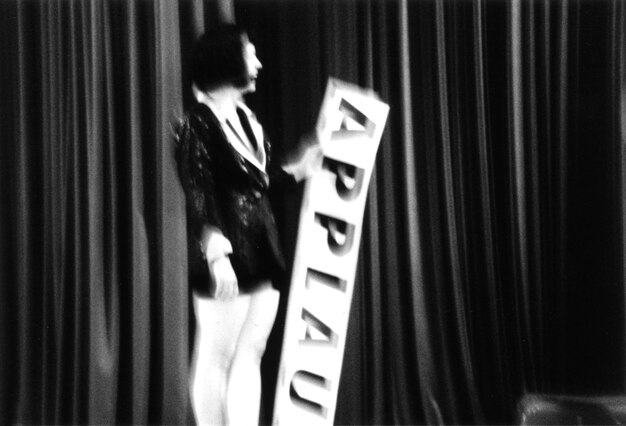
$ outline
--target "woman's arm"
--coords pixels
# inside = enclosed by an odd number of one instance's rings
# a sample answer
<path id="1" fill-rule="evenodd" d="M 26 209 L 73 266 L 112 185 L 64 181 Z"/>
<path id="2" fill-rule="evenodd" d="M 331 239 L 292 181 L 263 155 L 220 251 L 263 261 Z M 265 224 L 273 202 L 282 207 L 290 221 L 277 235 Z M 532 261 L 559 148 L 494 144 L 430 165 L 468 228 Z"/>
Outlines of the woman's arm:
<path id="1" fill-rule="evenodd" d="M 220 207 L 216 199 L 215 181 L 213 174 L 213 157 L 204 141 L 210 137 L 206 128 L 197 117 L 190 115 L 179 123 L 174 132 L 175 136 L 175 157 L 177 162 L 179 177 L 185 194 L 187 207 L 187 218 L 191 235 L 187 238 L 193 238 L 206 260 L 209 274 L 213 285 L 216 298 L 228 298 L 237 294 L 237 281 L 228 257 L 232 252 L 232 246 L 222 231 L 224 223 Z"/>
<path id="2" fill-rule="evenodd" d="M 175 140 L 175 156 L 177 163 L 179 177 L 186 197 L 188 221 L 192 224 L 193 235 L 197 240 L 201 240 L 207 228 L 223 230 L 223 221 L 220 209 L 216 200 L 215 182 L 213 174 L 213 156 L 203 141 L 209 138 L 208 132 L 202 125 L 198 118 L 191 114 L 177 125 L 174 130 Z"/>

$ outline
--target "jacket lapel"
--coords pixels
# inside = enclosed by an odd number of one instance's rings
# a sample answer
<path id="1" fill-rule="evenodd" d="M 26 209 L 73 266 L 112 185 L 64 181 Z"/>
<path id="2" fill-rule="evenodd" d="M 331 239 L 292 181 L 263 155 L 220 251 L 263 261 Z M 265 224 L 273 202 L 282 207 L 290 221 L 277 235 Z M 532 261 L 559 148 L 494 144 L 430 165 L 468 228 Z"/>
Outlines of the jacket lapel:
<path id="1" fill-rule="evenodd" d="M 240 137 L 235 131 L 227 126 L 222 126 L 221 123 L 209 107 L 201 103 L 202 109 L 209 125 L 218 130 L 221 140 L 218 142 L 224 145 L 225 151 L 232 157 L 228 160 L 238 165 L 237 168 L 243 168 L 245 173 L 256 181 L 261 187 L 267 187 L 269 180 L 269 176 L 265 169 L 251 152 L 244 147 L 242 143 L 237 139 L 234 144 L 232 139 Z M 257 138 L 261 150 L 263 151 L 264 159 L 266 158 L 265 147 L 261 126 L 253 120 L 251 124 L 256 136 L 259 129 L 261 133 L 261 139 Z M 258 126 L 258 130 L 255 126 Z"/>

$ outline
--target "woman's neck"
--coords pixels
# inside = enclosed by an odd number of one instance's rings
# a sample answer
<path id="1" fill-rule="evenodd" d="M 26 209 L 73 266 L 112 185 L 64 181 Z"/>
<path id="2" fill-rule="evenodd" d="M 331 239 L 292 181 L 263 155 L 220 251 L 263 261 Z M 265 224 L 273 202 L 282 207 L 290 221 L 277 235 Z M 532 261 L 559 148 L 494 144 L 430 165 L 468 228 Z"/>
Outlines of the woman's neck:
<path id="1" fill-rule="evenodd" d="M 226 87 L 220 88 L 205 92 L 205 95 L 219 108 L 225 110 L 232 108 L 234 109 L 239 101 L 241 101 L 242 97 L 241 91 L 233 87 L 228 86 Z"/>

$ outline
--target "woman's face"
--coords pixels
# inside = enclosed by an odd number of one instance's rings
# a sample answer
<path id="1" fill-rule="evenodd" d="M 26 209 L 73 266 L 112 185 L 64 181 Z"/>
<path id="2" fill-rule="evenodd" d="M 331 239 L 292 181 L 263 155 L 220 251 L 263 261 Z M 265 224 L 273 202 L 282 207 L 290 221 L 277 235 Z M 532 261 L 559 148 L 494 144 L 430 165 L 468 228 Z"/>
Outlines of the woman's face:
<path id="1" fill-rule="evenodd" d="M 249 82 L 247 86 L 242 89 L 242 93 L 250 93 L 256 91 L 256 80 L 258 77 L 259 70 L 262 69 L 262 65 L 256 54 L 256 50 L 255 45 L 251 43 L 247 37 L 244 37 L 244 58 L 246 65 L 248 76 Z"/>

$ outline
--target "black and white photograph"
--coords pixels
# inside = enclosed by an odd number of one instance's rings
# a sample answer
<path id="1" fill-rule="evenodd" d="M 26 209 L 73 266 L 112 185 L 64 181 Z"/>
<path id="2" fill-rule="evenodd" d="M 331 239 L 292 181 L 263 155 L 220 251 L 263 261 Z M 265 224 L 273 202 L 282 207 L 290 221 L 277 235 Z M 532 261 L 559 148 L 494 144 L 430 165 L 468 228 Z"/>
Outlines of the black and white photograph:
<path id="1" fill-rule="evenodd" d="M 626 425 L 626 0 L 0 0 L 0 425 Z"/>

